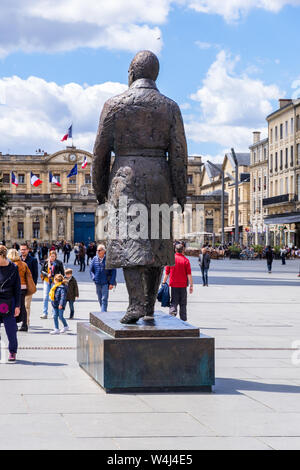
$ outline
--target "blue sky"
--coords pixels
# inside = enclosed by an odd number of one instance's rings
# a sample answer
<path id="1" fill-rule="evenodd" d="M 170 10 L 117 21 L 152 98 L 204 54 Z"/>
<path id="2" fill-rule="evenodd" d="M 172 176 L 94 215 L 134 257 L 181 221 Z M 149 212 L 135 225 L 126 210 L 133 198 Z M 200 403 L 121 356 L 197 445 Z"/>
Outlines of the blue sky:
<path id="1" fill-rule="evenodd" d="M 261 130 L 266 137 L 266 115 L 276 109 L 279 98 L 300 96 L 299 36 L 300 0 L 169 0 L 113 0 L 108 4 L 103 0 L 9 0 L 2 0 L 0 24 L 0 151 L 15 153 L 34 153 L 38 147 L 51 153 L 64 147 L 60 140 L 72 121 L 74 129 L 74 143 L 82 148 L 92 150 L 100 112 L 106 98 L 126 90 L 128 66 L 136 51 L 149 48 L 158 54 L 161 68 L 158 84 L 160 91 L 178 102 L 181 106 L 187 135 L 189 153 L 220 160 L 226 151 L 233 147 L 238 151 L 245 151 L 252 142 L 252 131 Z"/>

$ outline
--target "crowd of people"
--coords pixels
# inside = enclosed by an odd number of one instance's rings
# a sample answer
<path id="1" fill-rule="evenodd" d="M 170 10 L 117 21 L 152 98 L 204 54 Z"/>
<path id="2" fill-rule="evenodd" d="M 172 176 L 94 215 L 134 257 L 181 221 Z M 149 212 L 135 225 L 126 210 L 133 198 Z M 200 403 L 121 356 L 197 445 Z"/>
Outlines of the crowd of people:
<path id="1" fill-rule="evenodd" d="M 40 319 L 47 319 L 49 314 L 49 307 L 51 303 L 54 328 L 49 334 L 54 335 L 67 333 L 70 329 L 65 316 L 65 310 L 69 304 L 69 320 L 73 319 L 75 312 L 75 303 L 79 296 L 79 287 L 72 268 L 69 266 L 71 253 L 74 249 L 74 265 L 80 267 L 79 272 L 85 272 L 86 265 L 90 266 L 90 272 L 91 278 L 95 285 L 100 307 L 102 312 L 107 311 L 109 292 L 116 284 L 116 270 L 106 270 L 106 252 L 104 244 L 98 246 L 93 242 L 86 247 L 84 243 L 75 244 L 73 248 L 68 241 L 62 241 L 49 245 L 45 243 L 39 244 L 35 241 L 31 246 L 25 242 L 20 245 L 16 243 L 8 250 L 3 241 L 0 250 L 0 326 L 3 322 L 8 339 L 9 362 L 15 362 L 18 346 L 17 331 L 28 332 L 29 328 L 32 297 L 36 293 L 39 274 L 39 270 L 43 288 L 43 309 Z M 63 261 L 57 258 L 61 250 Z M 59 322 L 63 325 L 60 329 Z M 21 324 L 19 330 L 17 324 Z"/>
<path id="2" fill-rule="evenodd" d="M 30 246 L 25 242 L 19 245 L 15 243 L 9 251 L 3 242 L 0 246 L 0 323 L 4 324 L 9 343 L 9 362 L 15 362 L 18 347 L 17 334 L 18 328 L 16 324 L 20 324 L 19 331 L 28 332 L 30 323 L 31 303 L 36 290 L 40 271 L 40 276 L 43 288 L 43 308 L 40 318 L 47 319 L 49 315 L 49 304 L 51 304 L 54 327 L 50 334 L 55 335 L 66 333 L 70 330 L 65 314 L 66 307 L 69 306 L 69 319 L 73 320 L 75 313 L 75 303 L 79 296 L 79 289 L 77 281 L 70 264 L 70 256 L 74 250 L 74 266 L 78 265 L 80 272 L 84 272 L 88 264 L 91 279 L 95 286 L 101 312 L 106 312 L 108 308 L 109 293 L 117 284 L 116 278 L 117 274 L 116 269 L 106 269 L 106 249 L 104 244 L 97 245 L 93 242 L 86 247 L 83 242 L 72 246 L 70 242 L 61 241 L 50 245 L 45 243 L 39 244 L 35 242 Z M 193 281 L 190 262 L 186 255 L 186 246 L 184 241 L 174 242 L 175 266 L 166 266 L 163 278 L 162 285 L 158 298 L 164 307 L 169 307 L 169 314 L 175 316 L 179 313 L 180 319 L 187 322 L 187 288 L 193 294 Z M 210 245 L 205 245 L 200 249 L 198 260 L 204 287 L 208 287 L 208 274 L 214 250 Z M 269 246 L 264 248 L 260 255 L 267 260 L 267 272 L 272 273 L 272 265 L 275 258 L 275 250 Z M 283 266 L 287 257 L 296 257 L 297 248 L 282 247 L 280 251 Z M 224 257 L 229 247 L 224 246 L 218 248 L 219 253 L 224 252 Z M 58 256 L 61 250 L 63 262 Z M 62 324 L 60 329 L 59 322 Z"/>

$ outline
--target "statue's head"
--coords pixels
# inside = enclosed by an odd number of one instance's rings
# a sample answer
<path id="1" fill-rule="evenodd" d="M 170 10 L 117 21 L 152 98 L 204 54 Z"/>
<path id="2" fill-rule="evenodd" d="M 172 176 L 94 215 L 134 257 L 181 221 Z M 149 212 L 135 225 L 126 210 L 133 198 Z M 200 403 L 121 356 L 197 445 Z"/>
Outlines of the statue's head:
<path id="1" fill-rule="evenodd" d="M 129 76 L 128 78 L 129 86 L 135 81 L 142 78 L 146 79 L 150 79 L 156 81 L 159 71 L 159 63 L 158 59 L 155 54 L 150 51 L 141 51 L 136 54 L 131 63 L 129 69 Z"/>

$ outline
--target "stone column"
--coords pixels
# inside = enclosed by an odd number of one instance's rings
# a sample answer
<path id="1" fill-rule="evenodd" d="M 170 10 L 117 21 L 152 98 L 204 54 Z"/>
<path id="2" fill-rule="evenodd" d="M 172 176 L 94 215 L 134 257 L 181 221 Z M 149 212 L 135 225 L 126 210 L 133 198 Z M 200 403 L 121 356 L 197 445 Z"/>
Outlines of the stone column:
<path id="1" fill-rule="evenodd" d="M 71 208 L 68 208 L 67 211 L 67 229 L 66 233 L 67 237 L 67 241 L 72 241 L 72 215 Z"/>
<path id="2" fill-rule="evenodd" d="M 31 240 L 31 219 L 30 210 L 28 209 L 26 209 L 25 220 L 24 228 L 24 232 L 25 240 L 27 241 Z"/>
<path id="3" fill-rule="evenodd" d="M 52 208 L 52 240 L 50 241 L 55 241 L 57 238 L 57 219 L 56 208 Z"/>

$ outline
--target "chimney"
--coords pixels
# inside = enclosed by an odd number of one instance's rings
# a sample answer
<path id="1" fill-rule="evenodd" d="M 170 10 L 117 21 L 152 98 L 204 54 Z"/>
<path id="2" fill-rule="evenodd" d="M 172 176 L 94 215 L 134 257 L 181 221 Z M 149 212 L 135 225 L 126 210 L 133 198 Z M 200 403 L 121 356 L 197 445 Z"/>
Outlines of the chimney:
<path id="1" fill-rule="evenodd" d="M 260 138 L 261 134 L 262 133 L 258 131 L 254 131 L 256 132 L 253 132 L 253 144 L 255 144 L 261 140 Z"/>
<path id="2" fill-rule="evenodd" d="M 279 99 L 279 105 L 280 109 L 289 104 L 292 103 L 293 100 L 291 99 Z"/>

